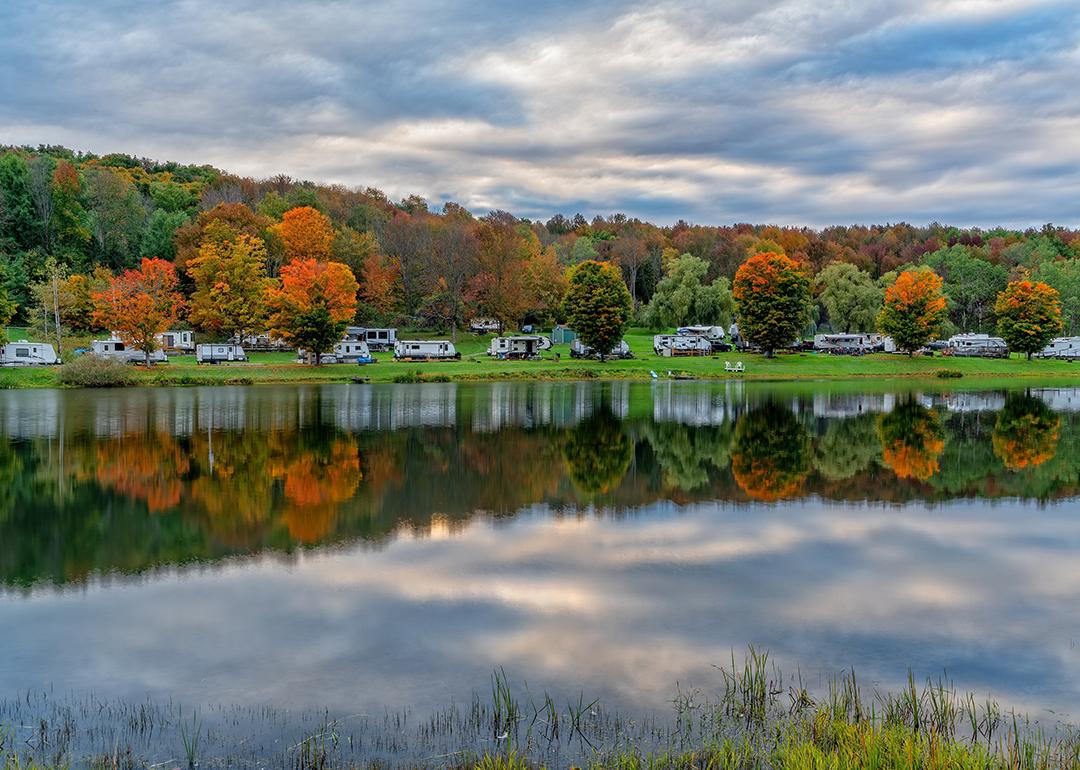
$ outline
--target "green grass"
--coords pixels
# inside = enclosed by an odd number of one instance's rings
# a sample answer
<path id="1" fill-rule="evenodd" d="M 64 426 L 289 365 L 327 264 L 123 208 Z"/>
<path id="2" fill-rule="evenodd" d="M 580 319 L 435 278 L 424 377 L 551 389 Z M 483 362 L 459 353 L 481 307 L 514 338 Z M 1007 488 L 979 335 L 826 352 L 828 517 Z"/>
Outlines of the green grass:
<path id="1" fill-rule="evenodd" d="M 936 380 L 944 370 L 981 385 L 1000 384 L 1020 378 L 1059 383 L 1080 381 L 1080 364 L 1053 360 L 1028 360 L 1017 355 L 1007 359 L 952 358 L 879 354 L 859 357 L 826 355 L 811 353 L 781 354 L 770 360 L 759 354 L 725 353 L 710 357 L 660 358 L 653 353 L 651 332 L 635 328 L 626 338 L 636 358 L 624 361 L 580 361 L 569 358 L 569 345 L 558 345 L 546 352 L 542 361 L 499 361 L 485 355 L 490 336 L 459 335 L 457 347 L 463 358 L 459 361 L 416 363 L 396 363 L 389 352 L 376 354 L 377 364 L 308 366 L 297 363 L 292 353 L 253 353 L 245 364 L 197 365 L 193 356 L 172 356 L 169 363 L 147 370 L 136 368 L 136 384 L 149 386 L 310 382 L 315 383 L 349 382 L 358 377 L 374 382 L 593 379 L 650 379 L 653 370 L 663 379 L 671 373 L 695 378 L 779 381 L 818 380 Z M 0 369 L 0 388 L 34 388 L 59 386 L 54 368 Z M 741 375 L 724 372 L 724 361 L 742 361 L 747 371 Z M 67 351 L 89 343 L 84 339 L 64 341 Z M 9 335 L 15 338 L 21 331 L 12 329 Z"/>

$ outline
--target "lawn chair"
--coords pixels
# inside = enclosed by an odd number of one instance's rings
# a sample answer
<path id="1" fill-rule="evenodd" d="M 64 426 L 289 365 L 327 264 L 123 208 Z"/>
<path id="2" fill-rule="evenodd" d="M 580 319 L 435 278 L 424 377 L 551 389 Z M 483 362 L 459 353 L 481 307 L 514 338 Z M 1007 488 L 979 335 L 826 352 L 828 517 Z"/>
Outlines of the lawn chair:
<path id="1" fill-rule="evenodd" d="M 745 368 L 742 361 L 737 361 L 735 367 L 731 370 L 734 372 L 741 373 L 745 372 Z"/>

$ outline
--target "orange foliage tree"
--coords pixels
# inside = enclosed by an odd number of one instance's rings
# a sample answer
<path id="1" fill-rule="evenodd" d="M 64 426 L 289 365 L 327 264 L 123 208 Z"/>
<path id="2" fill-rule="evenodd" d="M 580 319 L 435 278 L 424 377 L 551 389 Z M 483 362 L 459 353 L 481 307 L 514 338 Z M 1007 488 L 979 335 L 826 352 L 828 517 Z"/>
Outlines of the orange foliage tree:
<path id="1" fill-rule="evenodd" d="M 308 351 L 314 364 L 318 365 L 321 354 L 330 350 L 341 339 L 345 328 L 356 312 L 358 284 L 348 266 L 338 262 L 318 261 L 314 259 L 297 259 L 282 267 L 279 281 L 266 290 L 272 333 Z"/>
<path id="2" fill-rule="evenodd" d="M 402 302 L 400 276 L 396 265 L 379 253 L 372 253 L 364 261 L 361 276 L 360 294 L 363 301 L 378 313 L 384 315 L 401 310 Z"/>
<path id="3" fill-rule="evenodd" d="M 330 219 L 317 210 L 309 206 L 302 206 L 286 211 L 281 221 L 275 228 L 283 243 L 286 259 L 291 261 L 301 259 L 326 260 L 330 258 L 334 235 L 333 228 Z"/>
<path id="4" fill-rule="evenodd" d="M 147 366 L 151 365 L 150 356 L 157 347 L 155 336 L 168 330 L 175 321 L 183 305 L 183 298 L 176 290 L 178 283 L 177 273 L 172 263 L 157 258 L 143 258 L 140 269 L 130 269 L 110 278 L 104 290 L 94 294 L 94 324 L 115 331 L 126 344 L 145 353 Z"/>
<path id="5" fill-rule="evenodd" d="M 808 322 L 812 301 L 810 281 L 802 267 L 788 256 L 773 252 L 764 252 L 752 256 L 741 265 L 736 273 L 732 291 L 735 298 L 739 332 L 743 339 L 759 347 L 771 358 L 775 350 L 788 346 L 799 339 Z"/>
<path id="6" fill-rule="evenodd" d="M 902 272 L 885 293 L 884 306 L 878 316 L 878 329 L 884 334 L 891 336 L 899 350 L 906 351 L 910 357 L 916 350 L 932 340 L 939 330 L 947 315 L 947 302 L 942 293 L 943 280 L 929 268 Z"/>
<path id="7" fill-rule="evenodd" d="M 882 444 L 884 463 L 892 468 L 897 477 L 902 479 L 911 478 L 926 482 L 939 470 L 939 458 L 944 450 L 944 432 L 936 415 L 912 399 L 901 402 L 892 412 L 881 415 L 878 425 L 878 431 Z"/>
<path id="8" fill-rule="evenodd" d="M 1004 291 L 998 294 L 995 305 L 998 332 L 1012 351 L 1026 353 L 1029 360 L 1033 353 L 1042 351 L 1051 340 L 1062 331 L 1063 325 L 1059 291 L 1045 283 L 1026 280 L 1017 280 L 1009 283 Z"/>
<path id="9" fill-rule="evenodd" d="M 242 339 L 245 333 L 261 330 L 266 323 L 266 291 L 270 284 L 266 274 L 266 250 L 262 240 L 257 237 L 241 234 L 234 240 L 208 240 L 200 247 L 198 256 L 188 262 L 187 270 L 195 285 L 190 301 L 189 321 L 198 328 L 227 336 L 238 334 Z"/>

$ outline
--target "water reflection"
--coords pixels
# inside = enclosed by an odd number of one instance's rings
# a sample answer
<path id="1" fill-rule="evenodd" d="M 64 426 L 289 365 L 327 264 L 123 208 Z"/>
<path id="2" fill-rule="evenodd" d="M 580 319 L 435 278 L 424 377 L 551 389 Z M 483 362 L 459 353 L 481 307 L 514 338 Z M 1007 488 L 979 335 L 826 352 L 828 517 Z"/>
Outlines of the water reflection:
<path id="1" fill-rule="evenodd" d="M 811 497 L 839 501 L 900 502 L 1013 497 L 1047 501 L 1075 496 L 1080 490 L 1080 389 L 1036 389 L 1025 392 L 859 392 L 839 386 L 777 387 L 662 382 L 654 384 L 596 383 L 228 388 L 86 392 L 0 392 L 0 525 L 0 583 L 6 586 L 79 582 L 95 574 L 140 572 L 167 565 L 345 541 L 381 543 L 404 528 L 414 532 L 455 531 L 478 513 L 506 517 L 539 505 L 565 512 L 596 509 L 615 516 L 656 502 L 753 501 L 769 503 Z"/>

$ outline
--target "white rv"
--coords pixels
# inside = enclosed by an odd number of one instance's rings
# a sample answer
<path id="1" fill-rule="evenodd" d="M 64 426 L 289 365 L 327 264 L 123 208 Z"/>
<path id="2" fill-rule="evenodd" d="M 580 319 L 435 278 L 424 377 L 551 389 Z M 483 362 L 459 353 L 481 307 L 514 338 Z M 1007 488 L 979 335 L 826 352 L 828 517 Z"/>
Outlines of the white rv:
<path id="1" fill-rule="evenodd" d="M 843 333 L 841 334 L 818 334 L 814 336 L 813 346 L 816 351 L 855 354 L 872 352 L 884 350 L 884 339 L 881 334 L 871 333 Z"/>
<path id="2" fill-rule="evenodd" d="M 654 336 L 654 352 L 661 357 L 686 356 L 702 356 L 712 354 L 712 344 L 706 337 L 697 335 L 662 334 Z"/>
<path id="3" fill-rule="evenodd" d="M 180 353 L 191 353 L 195 351 L 194 335 L 192 331 L 186 330 L 172 330 L 154 336 L 159 347 L 167 351 L 172 351 Z"/>
<path id="4" fill-rule="evenodd" d="M 500 328 L 499 322 L 493 318 L 471 318 L 469 328 L 472 333 L 480 335 L 499 332 Z"/>
<path id="5" fill-rule="evenodd" d="M 246 362 L 247 358 L 244 348 L 234 343 L 206 343 L 197 345 L 196 352 L 196 363 L 201 364 L 216 364 L 226 362 Z"/>
<path id="6" fill-rule="evenodd" d="M 952 336 L 948 340 L 948 346 L 944 351 L 947 355 L 973 357 L 1008 357 L 1009 353 L 1007 345 L 1002 338 L 979 333 L 966 333 Z"/>
<path id="7" fill-rule="evenodd" d="M 375 363 L 375 359 L 371 355 L 368 344 L 364 341 L 350 340 L 346 339 L 336 344 L 332 351 L 322 354 L 319 363 L 324 364 L 366 364 Z M 297 363 L 308 363 L 308 353 L 302 349 L 298 349 Z"/>
<path id="8" fill-rule="evenodd" d="M 144 351 L 129 346 L 116 335 L 104 340 L 93 340 L 91 344 L 91 353 L 104 358 L 108 358 L 134 364 L 146 364 L 147 357 Z M 159 349 L 153 351 L 149 357 L 150 364 L 167 363 L 168 359 L 164 351 Z"/>
<path id="9" fill-rule="evenodd" d="M 387 351 L 393 348 L 396 342 L 396 328 L 381 328 L 347 327 L 344 337 L 344 341 L 361 341 L 367 344 L 369 351 Z"/>
<path id="10" fill-rule="evenodd" d="M 457 351 L 453 343 L 447 340 L 397 340 L 394 346 L 394 359 L 405 361 L 450 360 L 459 360 L 461 356 Z"/>
<path id="11" fill-rule="evenodd" d="M 714 351 L 726 351 L 731 350 L 731 346 L 725 342 L 725 333 L 723 327 L 703 325 L 704 326 L 689 326 L 677 328 L 676 335 L 695 336 L 700 336 L 706 338 L 710 343 Z"/>
<path id="12" fill-rule="evenodd" d="M 599 358 L 598 353 L 592 348 L 583 344 L 579 339 L 575 339 L 571 342 L 570 349 L 570 356 L 573 358 Z M 633 358 L 633 355 L 628 344 L 624 340 L 620 340 L 611 351 L 605 354 L 605 358 L 612 359 L 626 359 Z"/>
<path id="13" fill-rule="evenodd" d="M 550 338 L 544 336 L 530 335 L 522 335 L 520 336 L 512 336 L 494 337 L 491 341 L 487 352 L 489 356 L 504 359 L 525 359 L 538 357 L 541 351 L 550 349 L 552 345 Z"/>
<path id="14" fill-rule="evenodd" d="M 1041 358 L 1054 358 L 1068 360 L 1073 360 L 1080 359 L 1080 337 L 1061 337 L 1053 339 L 1037 356 Z"/>
<path id="15" fill-rule="evenodd" d="M 0 348 L 0 365 L 7 367 L 51 365 L 57 365 L 62 363 L 56 354 L 54 349 L 51 345 L 21 340 L 17 342 L 9 343 Z"/>

